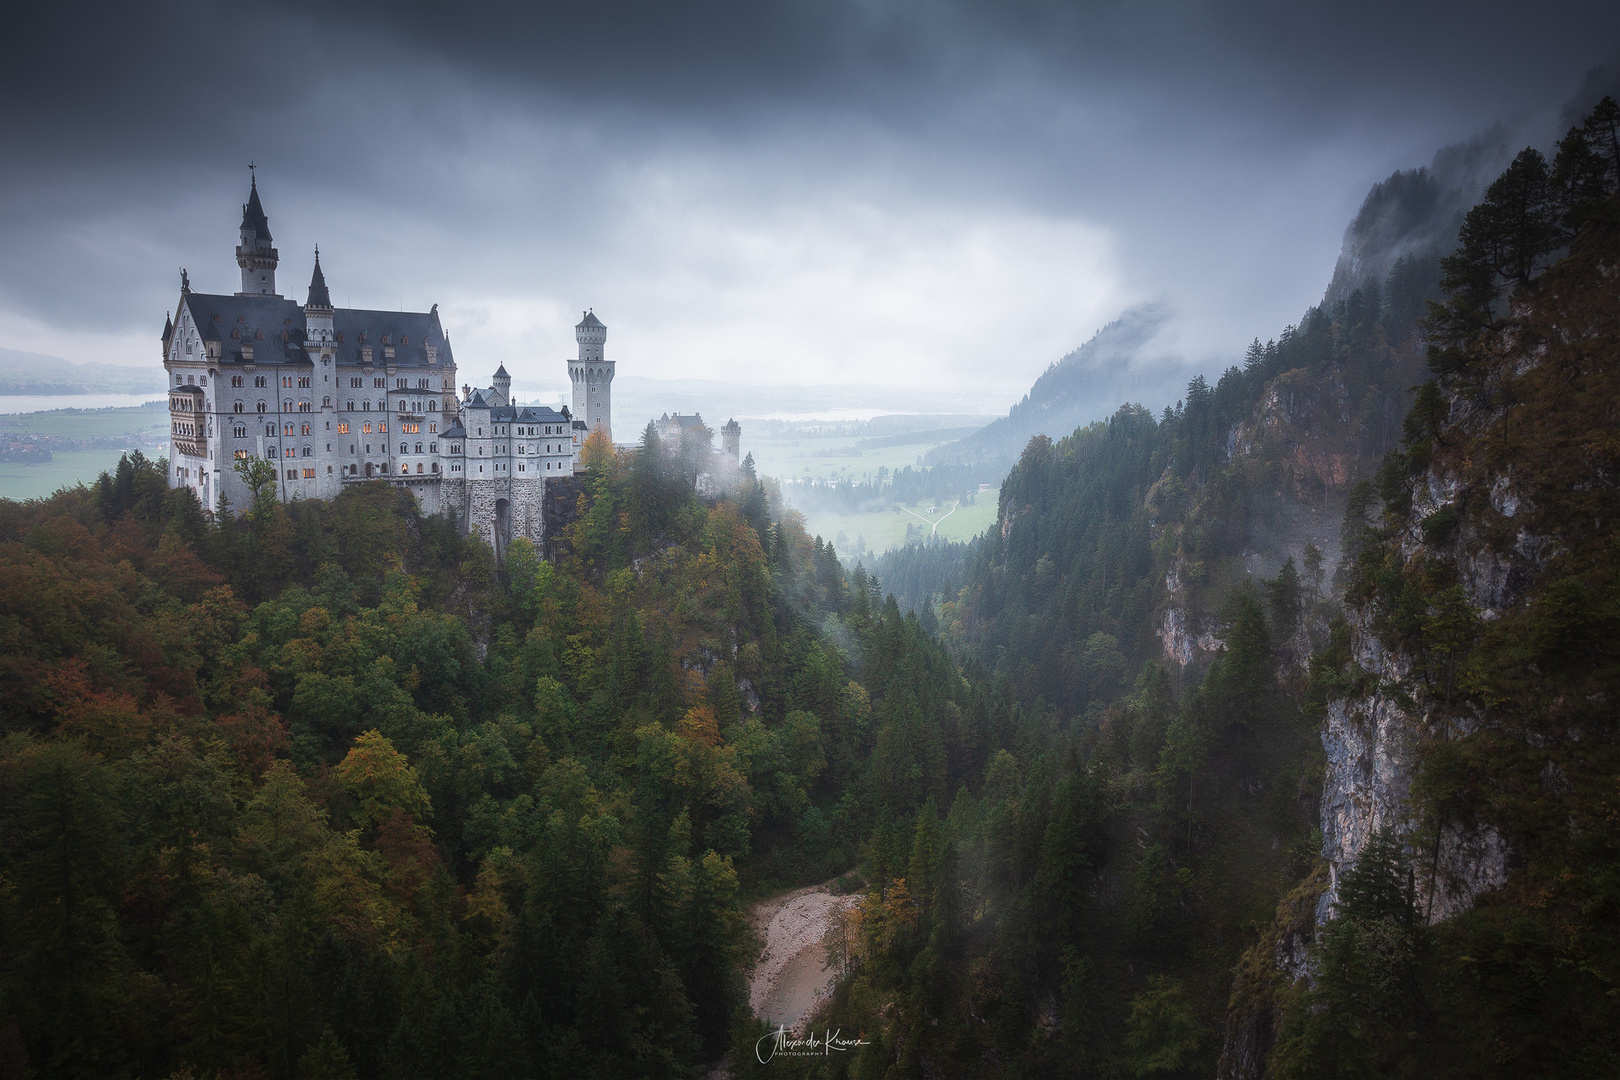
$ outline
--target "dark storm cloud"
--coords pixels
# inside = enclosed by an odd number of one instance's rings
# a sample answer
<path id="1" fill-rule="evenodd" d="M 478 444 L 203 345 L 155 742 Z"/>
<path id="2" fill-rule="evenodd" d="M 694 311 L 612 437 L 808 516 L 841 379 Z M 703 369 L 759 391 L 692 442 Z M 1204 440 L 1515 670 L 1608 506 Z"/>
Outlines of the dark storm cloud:
<path id="1" fill-rule="evenodd" d="M 120 358 L 118 341 L 144 341 L 172 298 L 177 264 L 222 292 L 231 286 L 230 246 L 248 159 L 260 161 L 287 294 L 300 295 L 313 243 L 321 241 L 339 303 L 444 305 L 489 365 L 567 349 L 570 311 L 588 302 L 616 311 L 615 340 L 642 357 L 646 372 L 794 381 L 863 377 L 881 359 L 890 383 L 923 374 L 1012 391 L 1128 304 L 1158 297 L 1183 314 L 1180 349 L 1195 361 L 1212 360 L 1296 317 L 1325 284 L 1342 229 L 1369 183 L 1501 118 L 1545 122 L 1620 34 L 1615 5 L 1403 5 L 641 4 L 12 6 L 3 45 L 0 299 L 16 345 L 46 352 L 53 336 Z"/>

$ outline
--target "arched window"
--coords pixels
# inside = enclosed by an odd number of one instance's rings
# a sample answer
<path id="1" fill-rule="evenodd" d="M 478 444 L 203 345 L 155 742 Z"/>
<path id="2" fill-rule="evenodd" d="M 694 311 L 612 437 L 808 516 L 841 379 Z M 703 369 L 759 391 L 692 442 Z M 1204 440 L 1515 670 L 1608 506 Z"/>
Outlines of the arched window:
<path id="1" fill-rule="evenodd" d="M 430 399 L 427 407 L 427 411 L 432 412 L 438 412 L 438 403 L 436 399 Z"/>
<path id="2" fill-rule="evenodd" d="M 236 438 L 243 438 L 247 437 L 247 429 L 245 425 L 236 425 L 233 430 L 233 436 Z"/>
<path id="3" fill-rule="evenodd" d="M 284 425 L 284 434 L 289 435 L 293 435 L 295 432 L 295 427 L 291 422 Z"/>
<path id="4" fill-rule="evenodd" d="M 257 403 L 257 410 L 259 414 L 264 414 L 267 410 L 267 404 L 262 400 Z"/>
<path id="5" fill-rule="evenodd" d="M 240 401 L 236 401 L 234 404 L 234 412 L 238 414 L 243 413 L 245 408 L 244 403 Z"/>
<path id="6" fill-rule="evenodd" d="M 266 435 L 272 437 L 276 435 L 276 426 L 272 424 L 266 426 Z"/>
<path id="7" fill-rule="evenodd" d="M 308 436 L 311 432 L 311 425 L 305 422 L 301 427 L 301 434 Z"/>
<path id="8" fill-rule="evenodd" d="M 362 411 L 370 411 L 371 405 L 370 401 L 368 400 L 361 403 Z"/>
<path id="9" fill-rule="evenodd" d="M 355 408 L 354 402 L 351 400 L 346 403 L 346 410 L 352 412 Z"/>
<path id="10" fill-rule="evenodd" d="M 415 453 L 423 453 L 423 444 L 419 442 L 415 444 Z"/>
<path id="11" fill-rule="evenodd" d="M 372 432 L 372 426 L 370 422 L 363 423 L 363 433 L 368 434 Z"/>

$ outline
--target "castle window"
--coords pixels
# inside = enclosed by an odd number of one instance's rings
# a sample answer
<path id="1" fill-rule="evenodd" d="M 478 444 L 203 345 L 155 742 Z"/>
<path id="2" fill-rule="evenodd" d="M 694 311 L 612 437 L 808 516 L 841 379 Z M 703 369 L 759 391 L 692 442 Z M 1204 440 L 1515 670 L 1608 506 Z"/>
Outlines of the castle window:
<path id="1" fill-rule="evenodd" d="M 380 422 L 378 426 L 379 432 L 386 433 L 388 429 L 386 422 Z"/>
<path id="2" fill-rule="evenodd" d="M 245 460 L 249 456 L 247 450 L 235 450 L 233 456 L 235 460 Z"/>
<path id="3" fill-rule="evenodd" d="M 428 386 L 428 380 L 425 378 L 420 378 L 418 381 L 418 389 L 426 389 Z"/>
<path id="4" fill-rule="evenodd" d="M 436 433 L 436 422 L 430 422 L 428 426 L 429 426 L 429 433 Z"/>
<path id="5" fill-rule="evenodd" d="M 338 343 L 344 342 L 345 338 L 344 334 L 342 332 L 338 332 L 335 336 Z"/>
<path id="6" fill-rule="evenodd" d="M 436 454 L 438 451 L 436 442 L 434 442 L 429 444 L 429 452 Z"/>
<path id="7" fill-rule="evenodd" d="M 372 426 L 370 422 L 365 422 L 362 429 L 363 433 L 372 433 Z"/>
<path id="8" fill-rule="evenodd" d="M 327 407 L 331 406 L 331 398 L 328 396 L 323 396 L 323 407 Z"/>
<path id="9" fill-rule="evenodd" d="M 234 404 L 234 412 L 241 415 L 245 410 L 244 403 L 240 401 L 236 401 Z"/>
<path id="10" fill-rule="evenodd" d="M 329 464 L 326 469 L 328 475 L 331 475 L 333 471 L 333 467 Z"/>
<path id="11" fill-rule="evenodd" d="M 407 413 L 407 402 L 402 398 L 398 403 L 398 411 L 402 414 Z"/>
<path id="12" fill-rule="evenodd" d="M 414 434 L 420 431 L 420 423 L 404 423 L 402 426 L 402 432 L 408 434 Z"/>
<path id="13" fill-rule="evenodd" d="M 277 434 L 275 425 L 266 425 L 266 436 L 274 437 Z"/>
<path id="14" fill-rule="evenodd" d="M 311 385 L 311 376 L 300 376 L 298 379 L 298 386 L 301 388 L 309 388 Z"/>
<path id="15" fill-rule="evenodd" d="M 433 462 L 431 466 L 431 472 L 436 473 L 440 471 L 439 463 Z"/>
<path id="16" fill-rule="evenodd" d="M 240 329 L 232 327 L 231 336 L 234 339 L 240 339 Z"/>
<path id="17" fill-rule="evenodd" d="M 282 411 L 287 412 L 291 412 L 293 409 L 293 402 L 290 398 L 283 401 L 283 407 Z"/>
<path id="18" fill-rule="evenodd" d="M 422 453 L 423 449 L 423 444 L 419 442 L 415 444 L 415 453 Z"/>
<path id="19" fill-rule="evenodd" d="M 258 413 L 263 414 L 267 412 L 267 404 L 262 400 L 257 403 L 257 409 Z"/>
<path id="20" fill-rule="evenodd" d="M 233 437 L 238 438 L 247 438 L 247 429 L 245 425 L 238 425 L 233 428 Z"/>
<path id="21" fill-rule="evenodd" d="M 369 400 L 362 402 L 362 411 L 370 411 L 371 407 L 371 404 Z"/>
<path id="22" fill-rule="evenodd" d="M 311 425 L 305 422 L 301 427 L 301 434 L 306 436 L 311 434 Z"/>
<path id="23" fill-rule="evenodd" d="M 350 424 L 346 421 L 341 421 L 338 425 L 338 434 L 346 434 L 350 432 Z"/>
<path id="24" fill-rule="evenodd" d="M 289 447 L 284 449 L 284 457 L 289 458 L 295 458 L 297 455 L 296 448 Z"/>
<path id="25" fill-rule="evenodd" d="M 303 470 L 303 477 L 306 479 L 313 479 L 317 473 L 313 467 L 308 467 Z"/>
<path id="26" fill-rule="evenodd" d="M 427 411 L 436 413 L 438 410 L 438 403 L 436 399 L 430 399 L 427 407 Z"/>
<path id="27" fill-rule="evenodd" d="M 286 474 L 288 479 L 297 479 L 297 469 L 287 469 Z"/>
<path id="28" fill-rule="evenodd" d="M 355 407 L 353 400 L 346 402 L 346 411 L 354 411 Z"/>
<path id="29" fill-rule="evenodd" d="M 267 385 L 267 380 L 265 376 L 256 376 L 254 382 L 255 388 L 265 388 Z"/>
<path id="30" fill-rule="evenodd" d="M 399 452 L 402 454 L 408 453 L 408 447 L 406 443 L 401 443 Z"/>
<path id="31" fill-rule="evenodd" d="M 264 340 L 264 334 L 262 329 L 256 329 L 254 332 L 254 336 L 255 340 Z"/>
<path id="32" fill-rule="evenodd" d="M 376 377 L 374 380 L 374 388 L 381 388 L 385 387 L 385 379 L 381 377 Z"/>
<path id="33" fill-rule="evenodd" d="M 408 384 L 408 380 L 404 378 L 398 378 L 396 381 L 396 389 L 406 389 Z"/>
<path id="34" fill-rule="evenodd" d="M 238 375 L 236 376 L 232 376 L 230 385 L 234 388 L 240 388 L 243 386 L 244 380 L 242 376 Z"/>
<path id="35" fill-rule="evenodd" d="M 409 340 L 408 335 L 403 335 L 401 339 L 401 345 L 409 345 Z"/>
<path id="36" fill-rule="evenodd" d="M 293 384 L 291 376 L 282 376 L 280 385 L 285 388 L 291 388 Z"/>
<path id="37" fill-rule="evenodd" d="M 293 424 L 289 423 L 285 425 L 284 433 L 287 435 L 293 435 L 295 432 Z"/>
<path id="38" fill-rule="evenodd" d="M 416 471 L 419 475 L 424 471 L 422 463 L 418 462 L 416 465 Z"/>
<path id="39" fill-rule="evenodd" d="M 308 457 L 313 456 L 313 449 L 309 446 L 305 446 L 303 449 L 303 456 Z"/>
<path id="40" fill-rule="evenodd" d="M 526 471 L 526 465 L 520 462 L 519 467 L 519 471 Z"/>

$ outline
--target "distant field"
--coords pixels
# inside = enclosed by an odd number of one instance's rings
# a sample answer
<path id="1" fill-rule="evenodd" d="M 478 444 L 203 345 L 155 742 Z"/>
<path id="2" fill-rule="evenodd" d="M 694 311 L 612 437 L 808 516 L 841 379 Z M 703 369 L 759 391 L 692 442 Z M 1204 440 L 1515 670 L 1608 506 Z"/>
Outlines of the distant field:
<path id="1" fill-rule="evenodd" d="M 877 439 L 861 436 L 819 436 L 797 433 L 778 438 L 744 437 L 744 449 L 753 455 L 758 473 L 780 479 L 859 480 L 874 477 L 880 467 L 893 471 L 920 464 L 919 460 L 924 453 L 953 439 L 937 437 L 939 432 L 919 432 L 917 440 L 890 446 L 873 446 L 869 444 L 896 441 L 905 436 Z"/>
<path id="2" fill-rule="evenodd" d="M 106 439 L 122 445 L 87 450 L 52 448 L 52 460 L 36 466 L 0 461 L 0 497 L 20 500 L 47 496 L 61 487 L 92 483 L 101 472 L 113 469 L 126 448 L 140 447 L 147 456 L 160 456 L 164 451 L 159 447 L 141 444 L 168 437 L 168 413 L 166 401 L 134 407 L 94 409 L 62 409 L 43 412 L 0 415 L 0 440 L 35 435 L 74 440 Z"/>
<path id="3" fill-rule="evenodd" d="M 19 500 L 44 497 L 63 487 L 71 487 L 79 483 L 92 484 L 102 471 L 115 469 L 123 450 L 95 450 L 91 451 L 53 451 L 53 461 L 38 465 L 27 465 L 0 461 L 0 498 Z"/>
<path id="4" fill-rule="evenodd" d="M 999 490 L 977 492 L 972 504 L 962 505 L 953 499 L 934 504 L 920 504 L 878 512 L 850 515 L 828 513 L 806 514 L 807 526 L 812 533 L 834 542 L 841 556 L 853 556 L 861 549 L 879 553 L 906 543 L 908 524 L 930 531 L 937 522 L 937 535 L 945 540 L 960 541 L 970 539 L 993 525 L 996 519 Z"/>

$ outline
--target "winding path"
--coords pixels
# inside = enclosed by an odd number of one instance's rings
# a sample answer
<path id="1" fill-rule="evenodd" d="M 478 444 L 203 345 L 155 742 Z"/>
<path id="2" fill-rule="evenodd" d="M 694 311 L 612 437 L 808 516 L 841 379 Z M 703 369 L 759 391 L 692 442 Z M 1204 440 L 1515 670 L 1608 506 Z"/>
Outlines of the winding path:
<path id="1" fill-rule="evenodd" d="M 931 536 L 937 535 L 937 526 L 954 513 L 960 506 L 960 500 L 950 508 L 950 510 L 936 520 L 932 521 L 928 518 L 918 514 L 903 505 L 897 508 L 931 525 Z"/>

